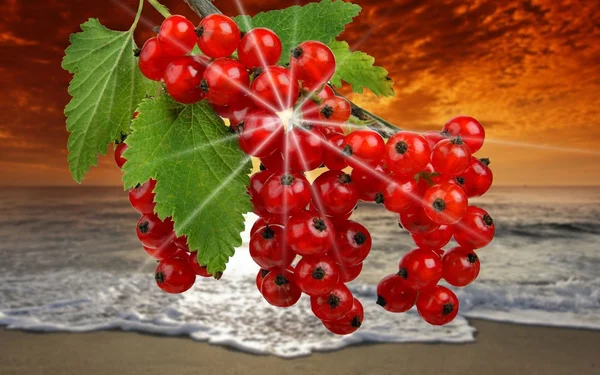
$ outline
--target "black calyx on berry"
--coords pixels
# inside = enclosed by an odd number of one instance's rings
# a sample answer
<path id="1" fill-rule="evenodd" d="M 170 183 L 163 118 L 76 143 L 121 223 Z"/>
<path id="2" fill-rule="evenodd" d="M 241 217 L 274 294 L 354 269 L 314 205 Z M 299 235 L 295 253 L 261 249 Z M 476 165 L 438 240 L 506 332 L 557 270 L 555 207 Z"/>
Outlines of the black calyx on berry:
<path id="1" fill-rule="evenodd" d="M 338 180 L 340 183 L 347 184 L 351 183 L 352 181 L 351 175 L 346 173 L 342 173 L 339 177 Z"/>
<path id="2" fill-rule="evenodd" d="M 275 234 L 275 232 L 267 225 L 263 230 L 261 236 L 262 234 L 263 239 L 267 240 L 270 239 L 274 238 Z"/>
<path id="3" fill-rule="evenodd" d="M 203 36 L 204 32 L 204 27 L 202 26 L 198 26 L 195 30 L 197 37 L 199 37 Z"/>
<path id="4" fill-rule="evenodd" d="M 301 57 L 303 54 L 303 49 L 301 47 L 297 47 L 293 49 L 292 48 L 291 53 L 292 57 L 297 59 Z"/>
<path id="5" fill-rule="evenodd" d="M 155 280 L 159 283 L 164 283 L 164 274 L 161 272 L 156 272 L 155 275 Z"/>
<path id="6" fill-rule="evenodd" d="M 145 234 L 148 233 L 149 229 L 149 223 L 148 221 L 144 221 L 138 225 L 138 229 L 139 229 L 141 233 Z"/>
<path id="7" fill-rule="evenodd" d="M 334 112 L 332 107 L 328 105 L 326 105 L 321 109 L 320 113 L 327 119 L 328 119 L 333 115 L 333 111 Z"/>
<path id="8" fill-rule="evenodd" d="M 443 305 L 442 315 L 447 315 L 453 312 L 454 310 L 454 304 L 450 303 L 448 303 Z"/>
<path id="9" fill-rule="evenodd" d="M 294 177 L 292 175 L 288 174 L 283 174 L 280 180 L 282 185 L 286 186 L 290 186 L 294 181 Z"/>
<path id="10" fill-rule="evenodd" d="M 349 145 L 345 145 L 342 150 L 342 155 L 347 156 L 352 156 L 353 154 L 353 150 L 351 146 Z"/>
<path id="11" fill-rule="evenodd" d="M 253 80 L 257 78 L 259 75 L 263 73 L 263 68 L 259 67 L 257 67 L 253 69 L 251 73 L 251 77 Z"/>
<path id="12" fill-rule="evenodd" d="M 489 166 L 491 162 L 489 158 L 480 158 L 479 161 L 486 166 Z"/>
<path id="13" fill-rule="evenodd" d="M 337 295 L 333 294 L 330 294 L 328 298 L 328 302 L 329 306 L 333 309 L 337 308 L 340 304 L 340 299 Z"/>
<path id="14" fill-rule="evenodd" d="M 455 178 L 456 182 L 460 185 L 463 186 L 465 184 L 465 180 L 464 177 L 459 176 Z"/>
<path id="15" fill-rule="evenodd" d="M 279 286 L 281 286 L 289 283 L 289 281 L 284 275 L 280 274 L 278 274 L 275 279 L 275 284 Z"/>
<path id="16" fill-rule="evenodd" d="M 261 274 L 262 279 L 263 278 L 267 276 L 270 271 L 266 269 L 262 269 L 260 270 Z"/>
<path id="17" fill-rule="evenodd" d="M 382 296 L 378 295 L 377 294 L 377 299 L 376 304 L 381 306 L 382 307 L 386 307 L 384 306 L 388 303 L 387 302 Z"/>
<path id="18" fill-rule="evenodd" d="M 362 323 L 359 316 L 357 315 L 351 320 L 350 325 L 355 328 L 360 328 L 360 327 Z"/>
<path id="19" fill-rule="evenodd" d="M 200 86 L 199 86 L 201 90 L 205 93 L 208 93 L 209 89 L 209 87 L 207 82 L 204 78 L 201 82 Z"/>
<path id="20" fill-rule="evenodd" d="M 327 230 L 327 226 L 325 222 L 322 218 L 314 218 L 313 221 L 313 226 L 317 231 L 322 232 L 326 230 Z"/>
<path id="21" fill-rule="evenodd" d="M 477 262 L 478 260 L 478 259 L 477 255 L 473 253 L 469 253 L 467 256 L 467 259 L 469 263 L 473 264 Z"/>
<path id="22" fill-rule="evenodd" d="M 379 192 L 375 194 L 374 201 L 378 204 L 383 204 L 384 202 L 384 197 L 382 192 Z"/>
<path id="23" fill-rule="evenodd" d="M 360 245 L 364 244 L 366 240 L 366 236 L 361 232 L 357 232 L 354 236 L 353 238 L 356 244 Z"/>
<path id="24" fill-rule="evenodd" d="M 312 273 L 312 278 L 318 280 L 322 280 L 326 275 L 326 274 L 325 270 L 321 267 L 320 266 L 316 268 L 315 268 Z"/>
<path id="25" fill-rule="evenodd" d="M 444 200 L 440 198 L 438 198 L 432 203 L 432 207 L 433 207 L 435 211 L 440 212 L 444 211 L 446 208 L 446 204 Z"/>
<path id="26" fill-rule="evenodd" d="M 483 221 L 487 226 L 491 226 L 495 223 L 494 222 L 492 218 L 489 214 L 484 214 L 483 217 Z"/>
<path id="27" fill-rule="evenodd" d="M 401 267 L 403 268 L 400 268 L 397 274 L 397 276 L 399 276 L 404 279 L 407 279 L 408 277 L 408 272 L 406 268 L 405 267 Z"/>
<path id="28" fill-rule="evenodd" d="M 408 149 L 408 145 L 405 141 L 401 141 L 396 143 L 395 148 L 396 152 L 402 155 L 406 153 Z"/>
<path id="29" fill-rule="evenodd" d="M 141 49 L 139 48 L 137 48 L 133 50 L 134 57 L 139 57 L 141 53 Z"/>
<path id="30" fill-rule="evenodd" d="M 451 141 L 451 143 L 458 145 L 460 145 L 464 144 L 464 143 L 461 137 L 459 136 L 454 137 Z"/>

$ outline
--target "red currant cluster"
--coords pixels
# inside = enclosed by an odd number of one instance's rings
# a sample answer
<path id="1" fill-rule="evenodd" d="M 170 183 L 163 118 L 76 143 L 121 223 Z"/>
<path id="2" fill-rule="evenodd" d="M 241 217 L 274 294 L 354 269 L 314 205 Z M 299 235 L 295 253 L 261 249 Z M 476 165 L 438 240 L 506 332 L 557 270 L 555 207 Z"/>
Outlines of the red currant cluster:
<path id="1" fill-rule="evenodd" d="M 191 288 L 195 282 L 197 275 L 204 277 L 211 277 L 206 268 L 198 263 L 197 253 L 189 248 L 186 236 L 176 237 L 172 219 L 168 218 L 163 221 L 154 213 L 155 204 L 154 200 L 155 196 L 154 190 L 157 180 L 152 179 L 129 190 L 129 200 L 133 208 L 142 215 L 137 224 L 137 235 L 146 253 L 158 261 L 158 265 L 155 272 L 155 279 L 158 286 L 167 293 L 182 293 Z M 127 160 L 122 156 L 127 147 L 125 143 L 119 143 L 115 151 L 115 161 L 120 169 Z M 137 117 L 137 111 L 133 117 Z"/>

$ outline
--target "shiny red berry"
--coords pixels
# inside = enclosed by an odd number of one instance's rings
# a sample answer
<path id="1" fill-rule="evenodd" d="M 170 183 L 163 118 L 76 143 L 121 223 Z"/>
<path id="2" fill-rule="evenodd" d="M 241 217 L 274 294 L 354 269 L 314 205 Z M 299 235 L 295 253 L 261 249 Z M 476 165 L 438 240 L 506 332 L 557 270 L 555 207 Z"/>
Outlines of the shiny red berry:
<path id="1" fill-rule="evenodd" d="M 331 97 L 324 99 L 319 106 L 319 119 L 328 123 L 332 123 L 333 125 L 342 124 L 346 122 L 350 118 L 351 112 L 351 106 L 348 100 L 342 97 L 338 96 L 331 96 Z"/>
<path id="2" fill-rule="evenodd" d="M 243 64 L 237 60 L 230 58 L 218 58 L 212 62 L 207 66 L 200 86 L 205 93 L 208 100 L 213 104 L 223 106 L 231 105 L 249 93 L 249 86 L 250 82 L 249 75 Z"/>
<path id="3" fill-rule="evenodd" d="M 263 279 L 261 287 L 261 292 L 266 301 L 270 304 L 279 307 L 288 307 L 294 305 L 300 298 L 302 293 L 300 289 L 294 281 L 294 274 L 289 270 L 271 270 Z"/>
<path id="4" fill-rule="evenodd" d="M 443 248 L 451 239 L 453 235 L 454 231 L 454 226 L 446 225 L 440 225 L 438 229 L 435 230 L 428 233 L 410 233 L 415 243 L 419 248 L 435 250 Z"/>
<path id="5" fill-rule="evenodd" d="M 416 182 L 414 179 L 400 180 L 394 178 L 384 184 L 383 190 L 380 194 L 376 194 L 375 202 L 379 204 L 383 204 L 386 209 L 391 212 L 400 213 L 406 211 L 418 201 L 418 187 Z"/>
<path id="6" fill-rule="evenodd" d="M 264 205 L 272 214 L 286 214 L 290 215 L 296 212 L 304 210 L 310 202 L 311 196 L 311 191 L 310 184 L 306 178 L 300 173 L 285 173 L 277 172 L 268 179 L 261 193 Z"/>
<path id="7" fill-rule="evenodd" d="M 480 150 L 484 142 L 485 136 L 485 131 L 482 125 L 477 120 L 472 117 L 466 116 L 459 116 L 450 120 L 444 125 L 443 130 L 452 136 L 460 136 L 467 145 L 473 154 Z"/>
<path id="8" fill-rule="evenodd" d="M 266 269 L 261 268 L 258 272 L 255 281 L 258 291 L 261 292 L 262 286 L 262 281 L 263 283 L 264 278 L 270 271 Z"/>
<path id="9" fill-rule="evenodd" d="M 319 109 L 319 104 L 311 99 L 310 97 L 306 97 L 301 107 L 302 118 L 306 121 L 315 122 L 320 120 Z M 319 99 L 324 100 L 331 97 L 335 95 L 333 91 L 329 86 L 325 85 L 316 95 Z M 308 89 L 305 86 L 304 89 Z"/>
<path id="10" fill-rule="evenodd" d="M 393 173 L 399 177 L 411 177 L 425 168 L 430 160 L 430 149 L 427 140 L 422 136 L 416 133 L 405 131 L 400 131 L 392 136 L 388 141 L 385 148 L 385 155 L 384 159 L 387 166 Z"/>
<path id="11" fill-rule="evenodd" d="M 200 87 L 201 82 L 208 62 L 207 58 L 203 56 L 183 56 L 173 59 L 165 71 L 164 78 L 165 86 L 166 90 L 173 99 L 184 104 L 190 104 L 195 103 L 203 99 L 205 95 L 204 91 Z"/>
<path id="12" fill-rule="evenodd" d="M 240 97 L 233 103 L 228 106 L 220 106 L 212 105 L 215 110 L 221 117 L 226 118 L 230 121 L 230 125 L 234 127 L 238 125 L 245 120 L 246 116 L 252 112 L 258 109 L 249 95 L 245 95 Z"/>
<path id="13" fill-rule="evenodd" d="M 294 271 L 294 275 L 296 283 L 303 292 L 311 296 L 319 296 L 330 292 L 338 283 L 340 272 L 338 267 L 332 258 L 322 254 L 322 255 L 305 256 L 297 264 Z"/>
<path id="14" fill-rule="evenodd" d="M 324 164 L 328 169 L 333 170 L 341 170 L 349 165 L 346 162 L 345 158 L 342 153 L 342 149 L 345 138 L 343 134 L 337 133 L 330 133 L 325 136 L 327 143 L 323 148 L 324 150 Z"/>
<path id="15" fill-rule="evenodd" d="M 253 206 L 253 212 L 261 216 L 265 216 L 270 214 L 266 208 L 264 204 L 263 199 L 261 194 L 267 180 L 275 173 L 270 171 L 266 170 L 255 173 L 251 176 L 250 181 L 248 188 L 248 193 L 251 198 L 251 202 Z"/>
<path id="16" fill-rule="evenodd" d="M 431 152 L 431 163 L 435 170 L 445 176 L 456 176 L 464 172 L 470 164 L 471 158 L 471 152 L 466 144 L 462 140 L 460 137 L 454 137 L 440 141 Z"/>
<path id="17" fill-rule="evenodd" d="M 220 58 L 230 56 L 236 49 L 240 41 L 241 33 L 238 26 L 231 18 L 221 14 L 211 14 L 202 19 L 196 31 L 197 39 L 197 43 L 201 51 L 206 55 L 212 58 Z"/>
<path id="18" fill-rule="evenodd" d="M 440 225 L 432 220 L 425 212 L 425 211 L 421 205 L 413 205 L 413 206 L 399 215 L 399 224 L 406 230 L 412 234 L 419 234 L 428 233 L 432 232 L 440 227 Z"/>
<path id="19" fill-rule="evenodd" d="M 239 146 L 246 154 L 257 157 L 265 157 L 270 155 L 279 149 L 284 141 L 285 129 L 281 119 L 276 114 L 263 110 L 257 110 L 252 112 L 245 118 L 241 132 L 238 139 Z"/>
<path id="20" fill-rule="evenodd" d="M 278 66 L 270 66 L 263 69 L 261 73 L 253 80 L 250 89 L 252 93 L 252 98 L 257 106 L 273 112 L 282 112 L 292 107 L 298 98 L 299 92 L 299 86 L 296 80 L 292 78 L 290 70 L 284 67 Z"/>
<path id="21" fill-rule="evenodd" d="M 422 134 L 422 136 L 426 139 L 431 150 L 433 150 L 433 149 L 437 143 L 447 138 L 448 135 L 446 133 L 437 131 L 428 131 Z"/>
<path id="22" fill-rule="evenodd" d="M 343 146 L 343 152 L 348 164 L 354 168 L 367 168 L 370 166 L 374 166 L 380 163 L 385 152 L 385 142 L 380 134 L 370 129 L 361 129 L 352 132 L 346 135 Z"/>
<path id="23" fill-rule="evenodd" d="M 353 182 L 359 193 L 359 199 L 368 202 L 374 202 L 377 194 L 378 193 L 382 192 L 389 179 L 389 172 L 383 164 L 379 164 L 374 167 L 359 167 L 353 168 L 351 175 Z"/>
<path id="24" fill-rule="evenodd" d="M 157 37 L 162 52 L 167 55 L 178 56 L 184 56 L 191 52 L 196 42 L 196 35 L 194 25 L 182 15 L 172 15 L 163 21 Z"/>
<path id="25" fill-rule="evenodd" d="M 268 170 L 275 172 L 281 172 L 285 170 L 285 165 L 282 154 L 280 150 L 276 150 L 276 151 L 267 156 L 260 159 L 263 166 Z M 288 171 L 290 169 L 288 165 Z"/>
<path id="26" fill-rule="evenodd" d="M 151 179 L 142 184 L 138 184 L 136 187 L 129 190 L 129 200 L 132 206 L 135 210 L 141 214 L 148 214 L 153 213 L 155 205 L 154 199 L 155 195 L 153 191 L 156 185 L 156 180 Z"/>
<path id="27" fill-rule="evenodd" d="M 155 272 L 155 280 L 160 289 L 166 292 L 175 294 L 184 292 L 192 287 L 196 279 L 196 275 L 188 263 L 188 260 L 184 258 L 167 258 L 160 261 Z"/>
<path id="28" fill-rule="evenodd" d="M 250 238 L 249 247 L 249 251 L 252 258 L 260 267 L 268 269 L 277 268 L 284 268 L 290 265 L 296 256 L 289 247 L 285 234 L 285 228 L 281 225 L 271 224 L 260 229 Z"/>
<path id="29" fill-rule="evenodd" d="M 431 250 L 417 248 L 407 253 L 400 259 L 398 275 L 404 279 L 407 286 L 416 290 L 422 290 L 436 285 L 442 276 L 442 260 L 438 254 Z"/>
<path id="30" fill-rule="evenodd" d="M 171 56 L 167 56 L 162 52 L 156 37 L 152 37 L 146 41 L 140 51 L 138 62 L 138 67 L 143 75 L 150 80 L 159 81 L 163 79 L 165 70 L 170 62 Z"/>
<path id="31" fill-rule="evenodd" d="M 450 183 L 441 183 L 430 188 L 426 192 L 423 198 L 423 208 L 426 214 L 435 222 L 441 224 L 450 225 L 458 223 L 464 217 L 468 204 L 467 197 L 462 188 L 456 184 Z"/>
<path id="32" fill-rule="evenodd" d="M 361 326 L 364 319 L 364 310 L 362 305 L 358 299 L 354 297 L 353 301 L 353 305 L 350 311 L 342 318 L 338 320 L 333 321 L 329 321 L 323 320 L 322 322 L 325 327 L 331 332 L 335 334 L 342 335 L 347 335 L 352 333 L 356 331 Z"/>
<path id="33" fill-rule="evenodd" d="M 475 280 L 479 274 L 480 270 L 480 261 L 476 254 L 471 250 L 459 246 L 451 249 L 444 253 L 442 258 L 443 274 L 443 278 L 451 285 L 459 287 L 463 287 L 469 284 Z"/>
<path id="34" fill-rule="evenodd" d="M 207 270 L 207 266 L 203 266 L 199 264 L 197 252 L 193 252 L 188 254 L 188 263 L 196 275 L 203 277 L 212 277 L 212 273 L 211 275 Z"/>
<path id="35" fill-rule="evenodd" d="M 377 304 L 381 306 L 386 310 L 391 312 L 398 313 L 407 311 L 415 305 L 418 293 L 418 292 L 408 286 L 404 278 L 403 278 L 397 274 L 392 274 L 383 278 L 379 283 L 377 287 Z"/>
<path id="36" fill-rule="evenodd" d="M 493 181 L 493 174 L 489 166 L 489 158 L 478 159 L 472 156 L 470 166 L 456 179 L 462 182 L 462 186 L 469 198 L 474 197 L 481 196 L 487 192 L 491 186 Z"/>
<path id="37" fill-rule="evenodd" d="M 475 206 L 469 206 L 466 211 L 461 221 L 454 225 L 454 237 L 457 243 L 462 246 L 471 249 L 478 249 L 487 246 L 492 240 L 495 234 L 495 225 L 491 216 L 484 210 Z"/>
<path id="38" fill-rule="evenodd" d="M 175 235 L 173 231 L 173 222 L 169 217 L 163 221 L 155 214 L 151 213 L 152 214 L 144 214 L 139 220 L 137 226 L 137 235 L 141 243 L 148 248 L 159 248 L 163 246 L 167 243 L 171 242 L 175 239 Z"/>
<path id="39" fill-rule="evenodd" d="M 439 285 L 422 291 L 419 295 L 416 304 L 419 315 L 428 323 L 434 325 L 444 325 L 452 321 L 457 315 L 459 307 L 459 302 L 457 297 L 452 291 L 445 287 Z"/>
<path id="40" fill-rule="evenodd" d="M 340 279 L 339 281 L 343 283 L 347 283 L 354 280 L 359 276 L 361 272 L 363 267 L 363 263 L 360 263 L 356 265 L 350 266 L 337 263 L 340 270 Z"/>
<path id="41" fill-rule="evenodd" d="M 254 28 L 245 34 L 237 47 L 239 60 L 250 70 L 257 68 L 264 68 L 272 65 L 276 65 L 281 56 L 282 48 L 282 44 L 280 38 L 272 30 L 265 28 Z"/>
<path id="42" fill-rule="evenodd" d="M 334 248 L 330 251 L 330 255 L 335 259 L 337 263 L 349 266 L 353 266 L 362 263 L 371 251 L 372 243 L 372 239 L 368 230 L 361 224 L 357 222 L 348 220 L 343 220 L 335 223 L 336 237 L 336 242 Z"/>
<path id="43" fill-rule="evenodd" d="M 320 254 L 329 250 L 333 245 L 335 238 L 335 230 L 333 225 L 328 218 L 313 211 L 303 211 L 293 214 L 286 224 L 286 238 L 292 250 L 298 254 L 304 256 Z"/>
<path id="44" fill-rule="evenodd" d="M 128 148 L 127 144 L 122 142 L 116 145 L 114 153 L 115 162 L 119 168 L 122 168 L 126 161 L 126 160 L 123 156 L 124 153 L 127 149 Z"/>
<path id="45" fill-rule="evenodd" d="M 273 215 L 269 213 L 269 215 L 261 217 L 258 218 L 253 225 L 250 232 L 250 236 L 254 235 L 258 230 L 268 225 L 269 224 L 274 224 L 285 225 L 287 221 L 287 218 L 282 218 L 281 215 Z M 283 221 L 281 220 L 284 219 Z"/>
<path id="46" fill-rule="evenodd" d="M 301 128 L 294 128 L 286 134 L 286 139 L 282 151 L 284 159 L 288 159 L 288 167 L 293 170 L 300 171 L 311 171 L 321 166 L 324 159 L 324 144 L 326 141 L 323 136 L 319 132 L 308 130 Z"/>
<path id="47" fill-rule="evenodd" d="M 312 201 L 315 207 L 325 215 L 335 217 L 340 217 L 345 215 L 352 211 L 358 202 L 358 192 L 352 183 L 351 176 L 341 171 L 327 171 L 319 176 L 313 183 L 312 188 Z"/>
<path id="48" fill-rule="evenodd" d="M 175 257 L 183 258 L 187 258 L 188 254 L 186 251 L 179 248 L 173 242 L 169 241 L 164 243 L 163 245 L 158 248 L 151 248 L 144 246 L 143 247 L 147 254 L 154 258 L 158 260 Z"/>
<path id="49" fill-rule="evenodd" d="M 317 318 L 328 321 L 341 319 L 349 313 L 352 308 L 354 298 L 350 290 L 343 283 L 338 283 L 333 289 L 326 294 L 318 296 L 311 296 L 310 301 L 312 311 Z"/>
<path id="50" fill-rule="evenodd" d="M 295 78 L 303 82 L 309 86 L 320 86 L 326 84 L 334 74 L 336 66 L 335 56 L 328 46 L 318 41 L 307 41 L 302 43 L 297 47 L 293 49 L 291 53 L 290 66 Z"/>

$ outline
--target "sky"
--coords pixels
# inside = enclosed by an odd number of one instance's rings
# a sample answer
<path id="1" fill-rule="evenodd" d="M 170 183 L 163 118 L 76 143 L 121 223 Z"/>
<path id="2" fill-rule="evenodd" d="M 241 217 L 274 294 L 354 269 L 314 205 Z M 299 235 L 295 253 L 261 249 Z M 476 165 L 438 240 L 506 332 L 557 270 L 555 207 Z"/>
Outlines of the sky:
<path id="1" fill-rule="evenodd" d="M 487 143 L 477 156 L 491 158 L 496 185 L 600 185 L 600 94 L 600 1 L 549 0 L 500 1 L 494 0 L 355 0 L 364 10 L 338 39 L 348 41 L 353 50 L 361 50 L 375 57 L 377 65 L 385 66 L 395 83 L 396 97 L 382 100 L 371 94 L 350 96 L 353 100 L 404 129 L 420 131 L 440 129 L 446 121 L 456 115 L 467 114 L 479 119 L 486 128 Z M 64 108 L 70 98 L 67 92 L 70 75 L 61 69 L 61 61 L 71 33 L 79 31 L 79 24 L 94 16 L 111 29 L 126 30 L 131 24 L 137 0 L 84 1 L 76 0 L 0 0 L 3 15 L 0 21 L 0 70 L 3 94 L 0 98 L 0 185 L 75 185 L 68 172 Z M 228 15 L 251 14 L 309 2 L 280 0 L 242 0 L 242 10 L 231 0 L 215 0 L 215 5 Z M 121 173 L 114 163 L 110 146 L 108 156 L 99 158 L 99 165 L 86 176 L 83 185 L 120 185 Z M 138 46 L 152 35 L 151 26 L 160 24 L 162 17 L 147 5 L 142 23 L 136 35 Z M 200 19 L 180 0 L 162 1 L 175 13 L 184 14 L 196 24 Z"/>

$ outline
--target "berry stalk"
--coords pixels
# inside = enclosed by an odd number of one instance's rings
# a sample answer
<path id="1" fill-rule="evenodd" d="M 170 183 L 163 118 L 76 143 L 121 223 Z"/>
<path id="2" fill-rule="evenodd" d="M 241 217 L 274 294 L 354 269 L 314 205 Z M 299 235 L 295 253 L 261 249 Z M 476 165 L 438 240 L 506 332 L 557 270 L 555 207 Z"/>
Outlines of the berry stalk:
<path id="1" fill-rule="evenodd" d="M 149 4 L 153 6 L 163 17 L 167 18 L 171 16 L 171 14 L 168 8 L 160 3 L 156 0 L 147 0 Z"/>
<path id="2" fill-rule="evenodd" d="M 211 14 L 221 14 L 222 12 L 213 4 L 211 0 L 184 0 L 193 11 L 199 15 L 203 17 L 207 16 Z"/>

